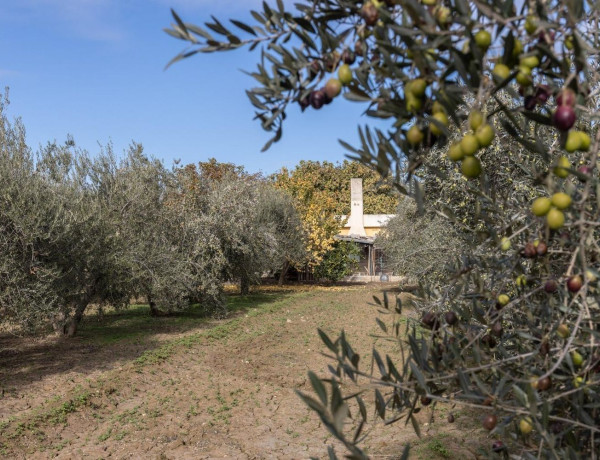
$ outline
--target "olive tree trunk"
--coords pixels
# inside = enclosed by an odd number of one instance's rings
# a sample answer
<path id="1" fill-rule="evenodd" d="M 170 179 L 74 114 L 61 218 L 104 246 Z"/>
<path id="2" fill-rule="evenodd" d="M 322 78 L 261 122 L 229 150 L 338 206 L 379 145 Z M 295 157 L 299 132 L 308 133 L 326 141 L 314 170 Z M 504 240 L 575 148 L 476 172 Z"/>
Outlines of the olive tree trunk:
<path id="1" fill-rule="evenodd" d="M 278 284 L 280 286 L 282 286 L 285 282 L 286 276 L 290 266 L 289 261 L 286 259 L 283 266 L 279 277 Z"/>
<path id="2" fill-rule="evenodd" d="M 248 295 L 250 290 L 250 282 L 248 277 L 243 275 L 242 274 L 240 281 L 240 293 L 243 295 Z"/>

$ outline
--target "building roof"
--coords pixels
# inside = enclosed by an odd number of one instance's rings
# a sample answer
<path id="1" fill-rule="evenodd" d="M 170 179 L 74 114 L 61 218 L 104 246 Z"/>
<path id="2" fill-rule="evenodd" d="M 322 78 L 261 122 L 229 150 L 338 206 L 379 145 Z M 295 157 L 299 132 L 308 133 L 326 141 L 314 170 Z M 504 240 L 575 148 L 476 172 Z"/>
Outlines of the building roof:
<path id="1" fill-rule="evenodd" d="M 366 244 L 374 244 L 375 238 L 376 237 L 371 236 L 349 235 L 337 235 L 334 237 L 336 240 L 343 241 L 347 241 Z"/>

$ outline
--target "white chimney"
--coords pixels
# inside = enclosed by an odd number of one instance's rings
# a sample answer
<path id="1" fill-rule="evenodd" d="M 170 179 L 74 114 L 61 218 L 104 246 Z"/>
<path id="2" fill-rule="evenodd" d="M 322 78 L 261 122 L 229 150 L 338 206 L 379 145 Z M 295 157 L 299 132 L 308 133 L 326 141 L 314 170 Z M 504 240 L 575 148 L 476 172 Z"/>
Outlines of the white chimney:
<path id="1" fill-rule="evenodd" d="M 365 231 L 363 219 L 363 203 L 362 180 L 361 178 L 353 178 L 351 181 L 351 211 L 349 220 L 350 228 L 349 233 L 350 235 L 367 236 Z"/>

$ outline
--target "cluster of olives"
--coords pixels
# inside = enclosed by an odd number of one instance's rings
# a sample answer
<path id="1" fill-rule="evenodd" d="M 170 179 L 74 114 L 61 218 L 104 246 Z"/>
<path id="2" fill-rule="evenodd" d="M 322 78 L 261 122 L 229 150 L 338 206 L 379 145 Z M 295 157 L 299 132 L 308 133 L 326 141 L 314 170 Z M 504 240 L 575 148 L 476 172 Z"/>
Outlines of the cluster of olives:
<path id="1" fill-rule="evenodd" d="M 570 292 L 574 293 L 578 292 L 581 288 L 583 284 L 583 280 L 582 276 L 577 274 L 578 275 L 573 275 L 568 278 L 566 284 L 567 288 Z M 551 294 L 558 292 L 558 282 L 554 279 L 550 279 L 545 282 L 544 289 L 546 293 Z M 595 281 L 595 276 L 589 269 L 586 273 L 586 278 L 591 282 Z"/>
<path id="2" fill-rule="evenodd" d="M 494 128 L 485 121 L 484 115 L 478 110 L 472 110 L 469 116 L 469 125 L 472 131 L 464 135 L 460 141 L 451 145 L 448 152 L 448 158 L 453 161 L 461 161 L 461 170 L 464 176 L 468 178 L 477 178 L 481 173 L 481 164 L 479 160 L 475 155 L 478 150 L 490 146 L 495 136 Z"/>
<path id="3" fill-rule="evenodd" d="M 564 225 L 565 219 L 564 213 L 562 211 L 568 208 L 572 203 L 572 198 L 567 194 L 563 192 L 556 192 L 551 198 L 545 197 L 540 197 L 535 199 L 531 207 L 531 210 L 533 214 L 539 217 L 545 216 L 548 227 L 552 230 L 558 230 Z"/>
<path id="4" fill-rule="evenodd" d="M 529 89 L 533 84 L 533 72 L 540 64 L 540 60 L 536 52 L 524 53 L 523 43 L 516 37 L 513 46 L 511 62 L 506 63 L 497 61 L 491 73 L 499 84 L 512 77 L 514 71 L 516 71 L 516 80 L 520 87 L 519 92 L 525 96 L 525 109 L 533 110 L 537 104 L 544 105 L 550 96 L 550 90 L 545 84 Z M 591 141 L 590 136 L 583 131 L 571 130 L 577 119 L 575 108 L 577 96 L 571 88 L 565 88 L 556 95 L 557 108 L 552 115 L 553 125 L 561 131 L 568 132 L 564 147 L 567 152 L 585 151 L 589 149 Z M 568 177 L 571 164 L 566 156 L 560 156 L 554 169 L 554 175 L 563 178 Z M 484 51 L 490 46 L 491 38 L 486 31 L 482 30 L 474 36 L 476 45 Z M 526 18 L 525 29 L 530 36 L 536 34 L 540 28 L 538 18 L 532 15 Z M 480 174 L 480 164 L 474 160 L 469 160 L 465 169 L 476 177 Z M 554 32 L 541 31 L 539 35 L 540 41 L 550 45 L 554 39 Z M 568 35 L 565 39 L 564 44 L 567 49 L 573 49 L 574 45 L 573 35 Z M 451 147 L 448 155 L 452 158 L 462 159 L 459 150 Z M 590 168 L 584 166 L 579 169 L 584 174 L 590 174 Z M 512 67 L 518 57 L 516 68 Z"/>
<path id="5" fill-rule="evenodd" d="M 523 47 L 521 41 L 516 39 L 513 48 L 513 56 L 518 56 L 519 60 L 518 71 L 516 77 L 517 82 L 524 88 L 533 85 L 533 80 L 532 73 L 534 69 L 538 67 L 540 63 L 539 59 L 536 54 L 533 53 L 522 55 Z M 510 77 L 511 73 L 511 70 L 509 66 L 497 61 L 491 73 L 501 81 L 503 81 Z M 540 102 L 545 102 L 542 91 L 540 91 Z"/>
<path id="6" fill-rule="evenodd" d="M 404 87 L 404 92 L 406 104 L 406 109 L 410 112 L 416 112 L 422 109 L 423 104 L 423 100 L 427 86 L 427 81 L 423 78 L 416 78 L 416 79 L 408 81 Z"/>
<path id="7" fill-rule="evenodd" d="M 323 60 L 326 71 L 332 73 L 341 62 L 337 74 L 337 78 L 331 77 L 322 88 L 314 89 L 309 95 L 298 101 L 302 110 L 310 106 L 317 110 L 333 101 L 341 92 L 343 87 L 349 85 L 353 79 L 353 74 L 350 65 L 354 63 L 356 58 L 355 53 L 347 49 L 340 55 L 336 52 L 330 56 L 326 56 Z M 314 78 L 322 69 L 320 61 L 313 61 L 310 66 L 309 71 Z"/>
<path id="8" fill-rule="evenodd" d="M 427 84 L 424 78 L 418 78 L 408 82 L 405 86 L 404 91 L 407 110 L 414 112 L 418 111 L 422 108 Z M 449 120 L 445 108 L 436 100 L 432 106 L 431 113 L 432 111 L 431 120 L 428 127 L 430 133 L 434 136 L 439 136 L 443 134 L 443 128 L 448 126 Z M 423 142 L 426 134 L 415 124 L 409 128 L 406 135 L 406 139 L 412 146 L 416 146 Z"/>
<path id="9" fill-rule="evenodd" d="M 535 258 L 538 256 L 543 256 L 547 253 L 548 247 L 544 241 L 536 240 L 532 242 L 528 242 L 522 250 L 521 255 L 526 258 Z"/>

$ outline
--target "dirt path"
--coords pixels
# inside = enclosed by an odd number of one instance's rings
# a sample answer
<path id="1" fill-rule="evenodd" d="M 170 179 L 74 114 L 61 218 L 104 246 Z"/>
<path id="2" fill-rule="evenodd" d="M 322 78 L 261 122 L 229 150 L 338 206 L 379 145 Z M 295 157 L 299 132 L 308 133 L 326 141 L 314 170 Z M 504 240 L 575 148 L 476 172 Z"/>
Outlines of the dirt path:
<path id="1" fill-rule="evenodd" d="M 0 360 L 3 372 L 0 382 L 6 390 L 0 401 L 0 453 L 10 458 L 163 458 L 176 459 L 233 458 L 237 459 L 326 457 L 326 449 L 333 441 L 316 416 L 299 399 L 294 390 L 310 391 L 306 376 L 309 369 L 326 376 L 329 361 L 318 352 L 325 351 L 316 332 L 317 326 L 334 335 L 344 326 L 351 343 L 368 363 L 376 329 L 374 308 L 367 305 L 377 288 L 371 287 L 334 288 L 292 293 L 233 319 L 217 322 L 199 322 L 195 327 L 100 345 L 85 342 L 37 342 L 26 348 L 3 348 Z M 365 444 L 373 458 L 396 458 L 408 441 L 414 446 L 412 458 L 454 458 L 460 454 L 475 458 L 474 438 L 482 436 L 479 429 L 455 412 L 457 422 L 451 425 L 445 421 L 449 409 L 438 411 L 436 423 L 430 424 L 431 411 L 427 408 L 417 415 L 424 424 L 422 440 L 417 438 L 412 428 L 401 423 L 377 429 Z"/>

